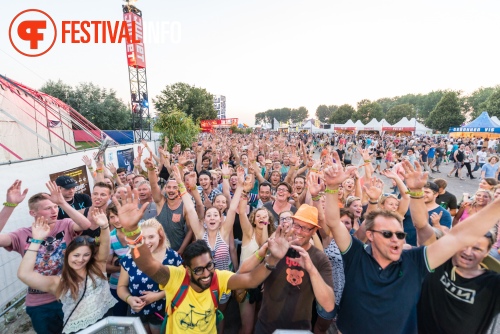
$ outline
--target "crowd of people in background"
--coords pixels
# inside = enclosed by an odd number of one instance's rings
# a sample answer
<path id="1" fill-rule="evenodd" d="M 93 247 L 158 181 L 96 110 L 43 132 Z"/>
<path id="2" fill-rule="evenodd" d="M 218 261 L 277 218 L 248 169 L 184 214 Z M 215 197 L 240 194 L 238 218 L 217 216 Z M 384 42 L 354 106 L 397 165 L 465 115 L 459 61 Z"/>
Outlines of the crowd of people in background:
<path id="1" fill-rule="evenodd" d="M 272 333 L 278 329 L 310 330 L 316 333 L 497 333 L 500 327 L 500 262 L 498 224 L 500 214 L 499 147 L 497 139 L 469 138 L 450 139 L 443 136 L 317 134 L 258 131 L 251 134 L 204 133 L 188 148 L 167 139 L 155 150 L 144 141 L 139 147 L 131 170 L 105 163 L 102 155 L 82 159 L 93 179 L 92 196 L 76 193 L 77 181 L 66 175 L 46 184 L 48 192 L 30 195 L 26 217 L 33 225 L 0 235 L 0 246 L 23 256 L 17 277 L 27 285 L 26 310 L 37 333 L 75 333 L 110 315 L 139 317 L 148 333 L 222 333 L 232 319 L 223 319 L 229 305 L 239 305 L 240 333 Z M 0 215 L 0 233 L 17 205 L 28 195 L 19 179 L 8 190 Z M 447 190 L 449 178 L 478 183 L 474 194 L 453 194 Z M 445 177 L 443 166 L 453 167 Z"/>

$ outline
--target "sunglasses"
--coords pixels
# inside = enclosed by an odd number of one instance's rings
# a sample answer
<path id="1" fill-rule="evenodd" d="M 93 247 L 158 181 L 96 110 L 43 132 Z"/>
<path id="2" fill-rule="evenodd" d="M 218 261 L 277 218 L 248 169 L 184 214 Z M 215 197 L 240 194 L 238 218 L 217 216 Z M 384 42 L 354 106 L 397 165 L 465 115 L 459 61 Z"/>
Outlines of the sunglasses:
<path id="1" fill-rule="evenodd" d="M 215 269 L 215 263 L 212 261 L 205 266 L 203 266 L 197 267 L 193 269 L 189 268 L 195 275 L 199 276 L 203 274 L 205 270 L 205 269 L 210 272 Z"/>
<path id="2" fill-rule="evenodd" d="M 47 237 L 43 243 L 41 244 L 44 245 L 47 252 L 51 252 L 55 249 L 53 244 L 56 240 L 56 238 L 54 237 Z"/>
<path id="3" fill-rule="evenodd" d="M 397 231 L 399 232 L 395 232 L 384 230 L 380 231 L 376 230 L 370 230 L 368 231 L 380 233 L 384 238 L 388 239 L 392 238 L 393 234 L 395 234 L 397 238 L 397 239 L 402 240 L 406 238 L 407 234 L 408 233 Z"/>
<path id="4" fill-rule="evenodd" d="M 87 236 L 79 236 L 74 239 L 74 242 L 78 244 L 88 242 L 86 243 L 93 244 L 95 243 L 95 239 L 91 237 Z"/>

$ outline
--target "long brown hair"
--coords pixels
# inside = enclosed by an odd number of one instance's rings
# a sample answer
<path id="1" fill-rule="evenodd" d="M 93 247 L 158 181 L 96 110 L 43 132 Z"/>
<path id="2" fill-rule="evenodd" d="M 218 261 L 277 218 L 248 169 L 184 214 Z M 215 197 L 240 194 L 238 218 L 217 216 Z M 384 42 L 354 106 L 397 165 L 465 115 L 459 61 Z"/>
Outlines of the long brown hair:
<path id="1" fill-rule="evenodd" d="M 79 287 L 79 283 L 85 279 L 80 277 L 75 270 L 70 267 L 69 262 L 69 255 L 77 249 L 83 246 L 87 246 L 90 248 L 92 255 L 86 266 L 87 275 L 90 277 L 95 287 L 95 278 L 98 277 L 102 279 L 106 279 L 99 266 L 96 259 L 98 248 L 95 243 L 94 239 L 87 236 L 79 236 L 70 242 L 65 252 L 63 270 L 62 268 L 61 280 L 56 291 L 56 296 L 60 297 L 70 291 L 71 297 L 76 301 L 78 297 Z"/>

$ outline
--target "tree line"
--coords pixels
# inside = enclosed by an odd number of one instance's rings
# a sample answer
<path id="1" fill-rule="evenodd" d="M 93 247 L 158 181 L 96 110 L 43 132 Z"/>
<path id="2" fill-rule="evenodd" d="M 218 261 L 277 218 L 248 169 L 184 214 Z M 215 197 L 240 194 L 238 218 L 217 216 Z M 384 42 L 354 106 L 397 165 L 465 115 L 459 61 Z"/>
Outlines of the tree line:
<path id="1" fill-rule="evenodd" d="M 308 110 L 302 106 L 296 109 L 288 108 L 287 107 L 275 109 L 270 109 L 266 111 L 255 114 L 255 124 L 268 123 L 272 123 L 275 118 L 279 122 L 283 122 L 298 123 L 304 121 L 308 116 Z"/>
<path id="2" fill-rule="evenodd" d="M 389 98 L 381 98 L 375 101 L 365 99 L 358 102 L 356 108 L 348 104 L 338 105 L 321 105 L 317 107 L 315 115 L 322 123 L 337 124 L 343 124 L 350 119 L 355 122 L 359 119 L 365 124 L 374 118 L 378 120 L 384 119 L 391 124 L 398 122 L 402 117 L 416 118 L 430 128 L 443 132 L 448 132 L 449 127 L 459 126 L 468 119 L 472 120 L 478 116 L 484 111 L 488 111 L 489 115 L 500 117 L 500 86 L 493 87 L 482 87 L 467 95 L 460 91 L 446 90 L 433 91 L 427 94 L 410 94 Z"/>

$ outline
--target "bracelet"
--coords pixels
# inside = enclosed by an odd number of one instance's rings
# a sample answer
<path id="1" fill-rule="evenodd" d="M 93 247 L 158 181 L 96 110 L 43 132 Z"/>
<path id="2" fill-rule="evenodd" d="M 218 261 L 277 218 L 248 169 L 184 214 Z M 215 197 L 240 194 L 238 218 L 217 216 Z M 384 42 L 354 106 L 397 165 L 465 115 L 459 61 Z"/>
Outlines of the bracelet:
<path id="1" fill-rule="evenodd" d="M 325 188 L 324 192 L 328 194 L 337 194 L 339 193 L 339 189 L 333 189 Z"/>
<path id="2" fill-rule="evenodd" d="M 266 262 L 265 265 L 266 269 L 271 270 L 271 271 L 275 269 L 276 269 L 276 265 L 273 266 Z"/>
<path id="3" fill-rule="evenodd" d="M 319 172 L 319 170 L 315 168 L 311 168 L 312 173 L 313 172 L 317 172 L 315 173 Z"/>
<path id="4" fill-rule="evenodd" d="M 91 171 L 94 169 L 91 165 L 90 167 L 86 167 Z"/>
<path id="5" fill-rule="evenodd" d="M 141 228 L 139 226 L 136 230 L 128 232 L 123 228 L 121 230 L 125 235 L 127 237 L 131 237 L 141 232 Z"/>
<path id="6" fill-rule="evenodd" d="M 134 165 L 134 168 L 138 169 L 140 166 L 141 165 Z"/>
<path id="7" fill-rule="evenodd" d="M 96 172 L 98 173 L 102 173 L 105 172 L 101 169 L 97 169 Z"/>
<path id="8" fill-rule="evenodd" d="M 315 202 L 320 200 L 321 199 L 321 195 L 316 195 L 318 196 L 312 196 L 312 201 L 316 201 Z"/>
<path id="9" fill-rule="evenodd" d="M 126 238 L 127 243 L 130 247 L 131 245 L 133 246 L 137 245 L 143 241 L 143 238 L 142 231 L 139 236 L 134 240 L 132 240 L 128 238 Z"/>
<path id="10" fill-rule="evenodd" d="M 411 196 L 410 194 L 410 198 L 413 199 L 421 199 L 425 196 Z"/>
<path id="11" fill-rule="evenodd" d="M 128 295 L 125 300 L 125 301 L 128 305 L 128 298 L 129 298 L 133 295 Z"/>
<path id="12" fill-rule="evenodd" d="M 184 168 L 184 165 L 179 163 L 178 162 L 178 166 L 182 168 Z"/>
<path id="13" fill-rule="evenodd" d="M 37 252 L 38 254 L 38 250 L 26 249 L 26 251 L 28 251 Z"/>
<path id="14" fill-rule="evenodd" d="M 365 163 L 371 163 L 371 160 L 364 160 Z"/>
<path id="15" fill-rule="evenodd" d="M 369 201 L 369 204 L 371 204 L 375 205 L 379 203 L 378 200 L 376 201 L 371 202 L 373 201 Z"/>
<path id="16" fill-rule="evenodd" d="M 424 191 L 423 190 L 419 191 L 411 192 L 413 191 L 407 190 L 405 193 L 409 195 L 413 198 L 418 197 L 423 197 L 424 193 Z"/>
<path id="17" fill-rule="evenodd" d="M 36 239 L 32 238 L 31 241 L 31 243 L 39 244 L 43 243 L 44 240 L 38 239 Z"/>
<path id="18" fill-rule="evenodd" d="M 153 167 L 149 168 L 148 169 L 147 167 L 148 171 L 153 171 L 156 169 Z"/>
<path id="19" fill-rule="evenodd" d="M 258 250 L 257 249 L 254 253 L 256 258 L 261 262 L 264 260 L 264 257 L 263 257 L 258 254 Z"/>
<path id="20" fill-rule="evenodd" d="M 3 206 L 10 207 L 14 207 L 18 206 L 18 204 L 10 202 L 5 202 L 4 201 Z"/>
<path id="21" fill-rule="evenodd" d="M 254 163 L 257 162 L 255 161 L 257 160 L 253 160 L 249 162 Z"/>
<path id="22" fill-rule="evenodd" d="M 110 225 L 108 224 L 107 226 L 103 228 L 102 227 L 99 229 L 103 230 L 108 229 Z"/>
<path id="23" fill-rule="evenodd" d="M 228 175 L 223 175 L 222 178 L 225 179 L 230 179 L 230 176 Z"/>

